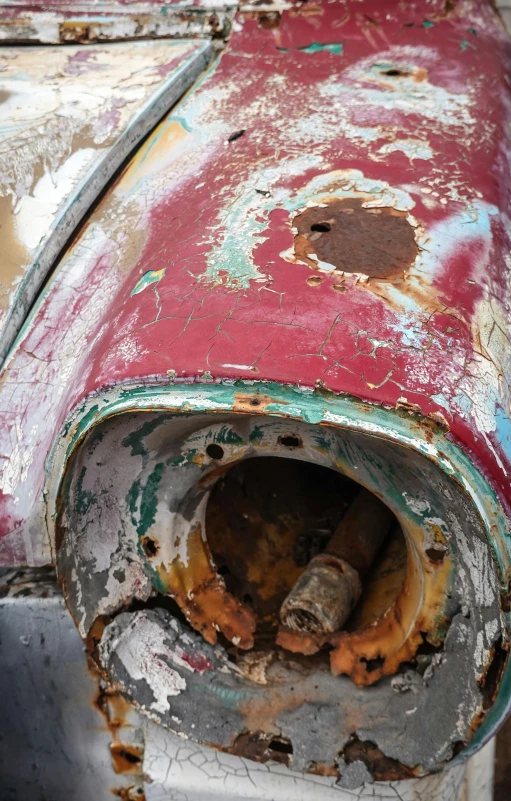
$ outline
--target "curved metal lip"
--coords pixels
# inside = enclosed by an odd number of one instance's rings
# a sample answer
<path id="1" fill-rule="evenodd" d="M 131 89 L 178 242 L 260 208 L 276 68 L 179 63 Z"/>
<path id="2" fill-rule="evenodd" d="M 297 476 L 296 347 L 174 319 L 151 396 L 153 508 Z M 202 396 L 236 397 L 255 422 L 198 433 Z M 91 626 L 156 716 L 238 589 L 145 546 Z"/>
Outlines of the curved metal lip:
<path id="1" fill-rule="evenodd" d="M 138 386 L 131 384 L 121 384 L 89 397 L 69 415 L 48 458 L 46 466 L 47 479 L 44 490 L 47 529 L 54 553 L 54 528 L 57 515 L 57 500 L 64 477 L 67 462 L 73 452 L 91 429 L 111 417 L 133 412 L 218 413 L 247 414 L 298 420 L 316 425 L 347 429 L 386 440 L 414 450 L 435 463 L 449 478 L 459 484 L 477 509 L 501 577 L 506 574 L 506 568 L 511 562 L 511 539 L 504 511 L 491 485 L 460 448 L 448 440 L 437 425 L 402 411 L 374 405 L 347 395 L 337 395 L 328 391 L 268 382 L 246 381 L 214 383 L 201 379 L 196 382 Z M 511 660 L 508 660 L 496 700 L 470 742 L 449 764 L 454 766 L 470 757 L 489 741 L 511 712 Z M 511 627 L 511 613 L 503 613 Z M 258 401 L 250 405 L 250 399 Z"/>
<path id="2" fill-rule="evenodd" d="M 15 342 L 31 307 L 66 243 L 80 224 L 92 205 L 96 201 L 118 169 L 133 150 L 190 87 L 211 62 L 215 51 L 210 41 L 199 42 L 193 39 L 171 40 L 170 45 L 191 43 L 197 46 L 197 50 L 183 62 L 138 111 L 136 115 L 103 158 L 94 164 L 74 189 L 58 212 L 52 225 L 34 255 L 14 293 L 14 299 L 1 326 L 0 349 L 0 365 L 4 362 Z"/>

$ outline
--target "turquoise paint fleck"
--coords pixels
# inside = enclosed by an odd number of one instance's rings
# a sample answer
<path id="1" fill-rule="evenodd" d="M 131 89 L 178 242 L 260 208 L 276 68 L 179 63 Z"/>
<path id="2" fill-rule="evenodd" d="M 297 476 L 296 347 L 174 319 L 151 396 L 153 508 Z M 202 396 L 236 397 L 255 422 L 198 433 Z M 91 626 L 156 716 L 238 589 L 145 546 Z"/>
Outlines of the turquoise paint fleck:
<path id="1" fill-rule="evenodd" d="M 143 489 L 141 495 L 139 517 L 139 524 L 137 527 L 137 533 L 142 537 L 153 524 L 155 520 L 158 488 L 164 473 L 164 463 L 157 463 L 153 471 L 149 476 Z"/>
<path id="2" fill-rule="evenodd" d="M 434 24 L 432 21 L 428 20 L 424 20 L 423 23 L 422 22 L 424 28 L 430 28 L 434 26 Z"/>
<path id="3" fill-rule="evenodd" d="M 143 440 L 165 422 L 167 421 L 161 418 L 157 417 L 152 420 L 146 421 L 141 427 L 134 431 L 121 442 L 124 447 L 131 447 L 131 456 L 140 455 L 144 457 L 147 456 L 147 449 L 144 444 Z"/>
<path id="4" fill-rule="evenodd" d="M 154 283 L 158 283 L 165 275 L 165 268 L 158 270 L 151 270 L 146 272 L 139 280 L 131 292 L 131 296 L 135 295 L 141 292 L 145 289 L 150 285 Z"/>
<path id="5" fill-rule="evenodd" d="M 230 426 L 224 424 L 217 434 L 215 438 L 216 442 L 228 445 L 239 445 L 244 442 L 243 438 L 238 435 Z"/>
<path id="6" fill-rule="evenodd" d="M 137 526 L 137 520 L 136 515 L 138 500 L 140 492 L 140 480 L 136 479 L 131 486 L 126 496 L 126 503 L 129 510 L 131 514 L 131 521 L 134 526 Z"/>
<path id="7" fill-rule="evenodd" d="M 307 46 L 298 49 L 303 52 L 312 54 L 313 53 L 327 51 L 334 54 L 338 55 L 342 55 L 343 49 L 342 43 L 320 44 L 315 42 Z"/>
<path id="8" fill-rule="evenodd" d="M 342 55 L 343 51 L 343 43 L 335 43 L 321 44 L 314 41 L 311 45 L 296 48 L 301 52 L 312 54 L 319 52 L 329 52 L 338 55 Z M 278 47 L 279 52 L 285 53 L 290 52 L 289 48 Z"/>
<path id="9" fill-rule="evenodd" d="M 496 414 L 495 418 L 496 422 L 496 435 L 501 446 L 508 459 L 511 461 L 511 419 L 499 405 L 496 410 Z"/>
<path id="10" fill-rule="evenodd" d="M 93 492 L 83 489 L 83 483 L 87 469 L 83 466 L 77 481 L 76 500 L 76 510 L 79 515 L 86 515 L 93 503 L 96 503 L 96 497 Z"/>

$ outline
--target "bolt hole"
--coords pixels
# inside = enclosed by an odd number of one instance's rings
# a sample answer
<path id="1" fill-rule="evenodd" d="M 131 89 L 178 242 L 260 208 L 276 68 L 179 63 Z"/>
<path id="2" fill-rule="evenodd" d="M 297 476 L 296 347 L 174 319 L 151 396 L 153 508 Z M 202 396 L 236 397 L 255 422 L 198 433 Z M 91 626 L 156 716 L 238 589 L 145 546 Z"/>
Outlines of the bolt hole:
<path id="1" fill-rule="evenodd" d="M 268 750 L 273 751 L 279 753 L 293 755 L 293 747 L 291 742 L 281 739 L 273 738 L 268 746 Z"/>
<path id="2" fill-rule="evenodd" d="M 314 232 L 318 232 L 323 233 L 328 232 L 331 230 L 331 226 L 329 223 L 323 222 L 321 223 L 315 223 L 310 226 L 310 230 Z"/>
<path id="3" fill-rule="evenodd" d="M 254 406 L 258 406 L 260 405 L 260 401 L 258 398 L 254 398 L 250 400 L 250 405 Z"/>
<path id="4" fill-rule="evenodd" d="M 207 455 L 212 459 L 217 460 L 221 460 L 224 455 L 224 451 L 222 447 L 215 443 L 212 443 L 207 446 L 206 451 Z"/>
<path id="5" fill-rule="evenodd" d="M 381 657 L 375 657 L 377 658 L 371 659 L 362 658 L 361 662 L 365 663 L 367 673 L 371 673 L 382 668 L 384 664 L 385 659 Z"/>
<path id="6" fill-rule="evenodd" d="M 159 548 L 157 543 L 149 537 L 145 537 L 142 541 L 142 547 L 146 556 L 150 558 L 155 556 L 158 552 Z"/>
<path id="7" fill-rule="evenodd" d="M 126 760 L 129 764 L 137 764 L 141 762 L 141 758 L 139 755 L 132 752 L 126 749 L 119 749 L 118 754 L 121 758 Z"/>
<path id="8" fill-rule="evenodd" d="M 434 563 L 441 563 L 444 559 L 447 551 L 433 548 L 428 548 L 425 552 L 429 560 Z"/>
<path id="9" fill-rule="evenodd" d="M 285 436 L 280 436 L 278 439 L 279 444 L 283 445 L 283 446 L 291 448 L 298 447 L 302 447 L 302 442 L 300 438 L 296 436 L 292 435 L 287 435 Z"/>
<path id="10" fill-rule="evenodd" d="M 395 69 L 390 69 L 382 72 L 382 74 L 392 77 L 397 77 L 403 75 L 402 71 L 394 68 Z"/>

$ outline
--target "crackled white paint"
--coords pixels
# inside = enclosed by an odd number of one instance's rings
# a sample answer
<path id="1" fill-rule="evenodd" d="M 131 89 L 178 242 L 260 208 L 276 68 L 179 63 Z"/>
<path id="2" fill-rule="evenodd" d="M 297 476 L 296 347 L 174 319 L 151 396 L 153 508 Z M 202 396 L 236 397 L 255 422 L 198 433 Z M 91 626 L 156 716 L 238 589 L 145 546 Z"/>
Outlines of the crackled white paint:
<path id="1" fill-rule="evenodd" d="M 396 782 L 365 784 L 355 790 L 340 789 L 335 778 L 294 773 L 283 765 L 271 762 L 263 764 L 217 751 L 180 738 L 147 721 L 144 727 L 145 743 L 144 772 L 148 780 L 145 787 L 147 801 L 167 801 L 170 797 L 183 801 L 237 801 L 244 798 L 253 801 L 491 801 L 494 749 L 493 740 L 468 762 L 439 774 L 422 779 Z"/>
<path id="2" fill-rule="evenodd" d="M 168 711 L 170 707 L 167 697 L 178 695 L 186 688 L 186 681 L 178 672 L 168 665 L 166 658 L 181 668 L 190 668 L 166 643 L 166 636 L 161 627 L 149 620 L 145 614 L 142 612 L 135 615 L 129 626 L 118 636 L 111 635 L 107 640 L 103 639 L 101 648 L 103 664 L 107 664 L 114 652 L 134 681 L 145 681 L 155 697 L 149 708 L 161 713 Z"/>

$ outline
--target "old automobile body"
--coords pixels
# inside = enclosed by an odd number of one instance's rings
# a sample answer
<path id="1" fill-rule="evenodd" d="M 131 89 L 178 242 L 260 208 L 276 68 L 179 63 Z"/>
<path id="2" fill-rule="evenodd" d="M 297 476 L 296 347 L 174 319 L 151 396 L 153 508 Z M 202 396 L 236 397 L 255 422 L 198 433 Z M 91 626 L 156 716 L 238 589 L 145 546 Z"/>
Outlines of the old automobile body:
<path id="1" fill-rule="evenodd" d="M 509 247 L 509 38 L 490 2 L 384 2 L 333 2 L 207 7 L 112 3 L 103 9 L 10 5 L 0 15 L 2 75 L 6 77 L 3 312 L 4 362 L 0 385 L 1 445 L 0 544 L 10 636 L 21 623 L 23 603 L 51 629 L 52 614 L 63 615 L 75 650 L 82 639 L 110 732 L 113 765 L 125 782 L 114 790 L 125 798 L 238 796 L 255 798 L 333 797 L 459 798 L 468 760 L 490 739 L 509 711 L 510 452 Z M 289 629 L 279 621 L 279 608 L 312 557 L 321 551 L 362 486 L 392 512 L 392 531 L 377 558 L 360 572 L 362 596 L 347 624 L 326 635 Z M 55 566 L 67 608 L 47 573 L 47 565 Z M 33 81 L 43 87 L 36 112 L 30 99 Z"/>

